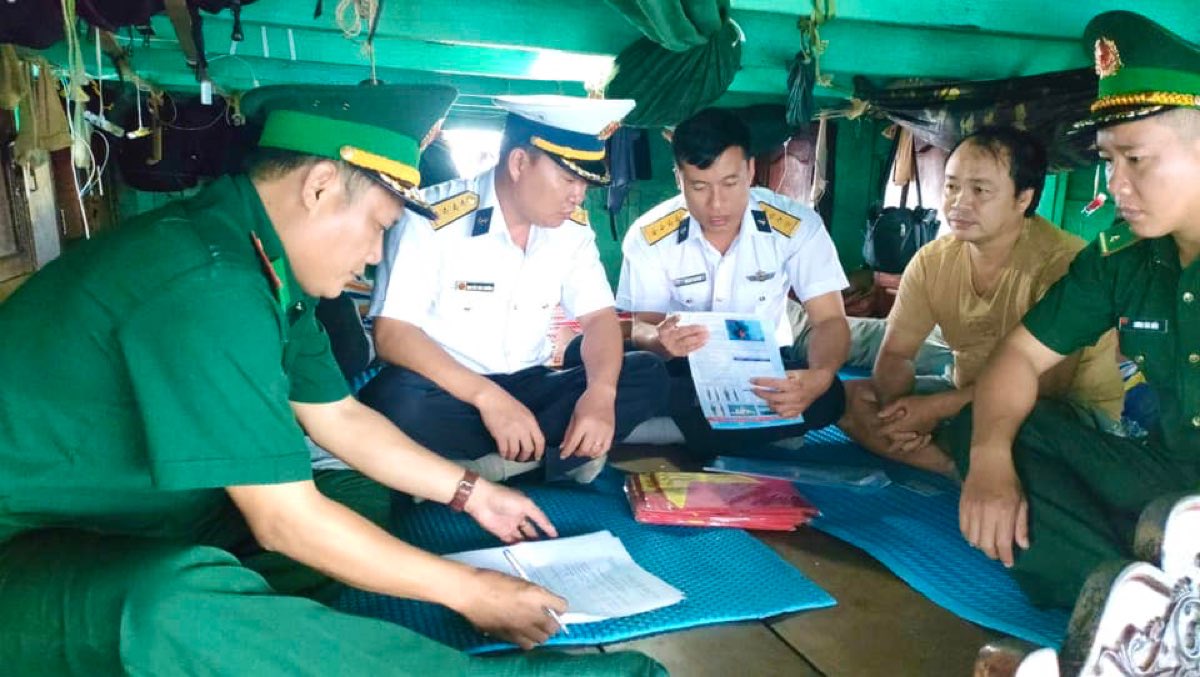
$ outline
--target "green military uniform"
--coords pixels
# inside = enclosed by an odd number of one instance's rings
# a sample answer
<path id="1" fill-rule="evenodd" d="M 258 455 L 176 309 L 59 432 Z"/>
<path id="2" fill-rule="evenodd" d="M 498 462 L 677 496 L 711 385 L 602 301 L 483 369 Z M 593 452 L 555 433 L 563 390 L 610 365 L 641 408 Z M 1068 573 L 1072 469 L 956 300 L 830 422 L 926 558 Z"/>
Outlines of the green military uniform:
<path id="1" fill-rule="evenodd" d="M 1105 560 L 1133 559 L 1133 533 L 1142 509 L 1159 496 L 1200 489 L 1200 260 L 1182 268 L 1173 237 L 1140 240 L 1125 223 L 1118 223 L 1079 254 L 1068 272 L 1024 318 L 1024 326 L 1044 345 L 1064 356 L 1093 343 L 1109 328 L 1118 328 L 1121 352 L 1136 361 L 1160 402 L 1160 418 L 1146 439 L 1130 439 L 1108 435 L 1079 422 L 1070 406 L 1040 401 L 1017 434 L 1012 458 L 1028 501 L 1030 548 L 1017 554 L 1013 575 L 1036 604 L 1070 607 L 1090 573 Z M 1200 59 L 1194 48 L 1145 18 L 1128 12 L 1111 12 L 1095 18 L 1084 36 L 1095 54 L 1101 89 L 1089 124 L 1120 124 L 1158 113 L 1185 99 L 1200 106 Z M 970 411 L 955 420 L 952 445 L 960 471 L 965 473 L 969 462 Z"/>
<path id="2" fill-rule="evenodd" d="M 493 660 L 473 659 L 394 624 L 340 613 L 304 596 L 330 592 L 328 579 L 278 555 L 262 552 L 223 487 L 313 480 L 306 446 L 288 402 L 331 403 L 349 395 L 308 297 L 289 270 L 287 255 L 250 179 L 234 175 L 217 180 L 194 197 L 136 218 L 105 237 L 89 241 L 47 266 L 0 307 L 0 374 L 0 601 L 0 664 L 6 674 L 354 674 L 556 674 L 597 668 L 650 674 L 658 666 L 638 655 L 606 657 L 522 656 Z M 386 514 L 387 492 L 353 472 L 318 476 L 321 490 L 381 524 Z M 454 92 L 378 89 L 368 99 L 411 97 L 412 110 L 427 104 L 433 115 L 414 115 L 426 129 L 447 109 Z M 349 104 L 362 103 L 354 92 L 325 89 L 326 102 L 336 94 Z"/>

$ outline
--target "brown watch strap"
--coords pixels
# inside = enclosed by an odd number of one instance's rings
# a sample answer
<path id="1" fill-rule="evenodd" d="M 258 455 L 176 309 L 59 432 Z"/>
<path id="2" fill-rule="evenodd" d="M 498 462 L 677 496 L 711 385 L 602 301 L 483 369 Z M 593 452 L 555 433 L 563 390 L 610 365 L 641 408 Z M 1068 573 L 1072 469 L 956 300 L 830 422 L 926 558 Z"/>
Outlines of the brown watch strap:
<path id="1" fill-rule="evenodd" d="M 472 470 L 466 470 L 463 477 L 459 481 L 454 495 L 449 504 L 450 508 L 457 512 L 463 511 L 464 507 L 473 491 L 477 480 L 479 479 L 479 474 Z"/>

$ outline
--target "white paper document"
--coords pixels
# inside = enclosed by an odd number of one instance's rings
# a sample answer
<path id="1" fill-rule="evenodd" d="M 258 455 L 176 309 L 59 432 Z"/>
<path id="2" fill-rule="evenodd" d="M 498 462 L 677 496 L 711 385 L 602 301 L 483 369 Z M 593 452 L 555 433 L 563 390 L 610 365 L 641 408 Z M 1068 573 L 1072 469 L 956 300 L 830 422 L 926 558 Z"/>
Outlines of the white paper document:
<path id="1" fill-rule="evenodd" d="M 533 582 L 566 599 L 569 610 L 561 618 L 567 624 L 587 623 L 636 614 L 672 605 L 684 599 L 683 593 L 640 567 L 632 558 L 619 539 L 606 530 L 587 535 L 523 542 L 514 545 L 452 554 L 445 557 L 471 566 L 499 571 L 514 576 L 519 575 L 506 560 L 503 553 L 507 549 L 518 561 Z"/>
<path id="2" fill-rule="evenodd" d="M 710 331 L 706 345 L 688 356 L 691 373 L 700 405 L 711 427 L 715 429 L 755 428 L 795 424 L 803 421 L 803 417 L 784 418 L 772 411 L 764 400 L 754 393 L 750 379 L 758 377 L 781 378 L 785 376 L 782 359 L 774 337 L 774 325 L 768 325 L 755 315 L 749 314 L 706 312 L 679 312 L 679 325 L 703 325 Z"/>

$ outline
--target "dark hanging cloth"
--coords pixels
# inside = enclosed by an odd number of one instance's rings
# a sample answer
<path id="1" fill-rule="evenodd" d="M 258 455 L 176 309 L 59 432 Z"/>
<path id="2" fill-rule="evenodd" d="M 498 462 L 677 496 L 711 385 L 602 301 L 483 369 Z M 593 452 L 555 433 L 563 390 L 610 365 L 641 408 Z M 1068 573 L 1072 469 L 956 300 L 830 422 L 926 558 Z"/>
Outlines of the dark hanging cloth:
<path id="1" fill-rule="evenodd" d="M 643 167 L 639 170 L 640 158 L 648 159 L 649 154 L 648 139 L 644 130 L 622 126 L 607 140 L 607 152 L 611 181 L 607 190 L 606 208 L 610 216 L 610 228 L 613 239 L 618 240 L 616 221 L 616 214 L 620 211 L 627 196 L 635 181 L 640 178 L 649 178 L 647 168 Z"/>
<path id="2" fill-rule="evenodd" d="M 707 44 L 711 36 L 720 29 L 725 20 L 729 5 L 728 0 L 607 0 L 608 4 L 618 11 L 651 41 L 669 51 L 681 52 Z"/>
<path id="3" fill-rule="evenodd" d="M 895 122 L 912 130 L 917 137 L 940 148 L 949 149 L 962 137 L 988 124 L 1010 124 L 1028 130 L 1047 144 L 1052 169 L 1067 169 L 1095 164 L 1095 154 L 1091 149 L 1094 135 L 1068 133 L 1074 123 L 1087 117 L 1097 86 L 1097 77 L 1092 69 L 1086 68 L 1025 77 L 987 81 L 967 81 L 885 89 L 876 87 L 864 78 L 855 78 L 856 97 L 863 100 Z"/>
<path id="4" fill-rule="evenodd" d="M 455 179 L 460 177 L 451 155 L 450 149 L 443 137 L 440 136 L 422 151 L 418 168 L 421 176 L 420 187 L 424 188 Z"/>
<path id="5" fill-rule="evenodd" d="M 715 101 L 727 90 L 741 64 L 742 40 L 740 31 L 728 16 L 728 0 L 608 0 L 610 4 L 646 35 L 628 46 L 616 57 L 613 70 L 605 89 L 606 98 L 631 98 L 638 104 L 624 122 L 626 126 L 641 127 L 672 126 Z"/>

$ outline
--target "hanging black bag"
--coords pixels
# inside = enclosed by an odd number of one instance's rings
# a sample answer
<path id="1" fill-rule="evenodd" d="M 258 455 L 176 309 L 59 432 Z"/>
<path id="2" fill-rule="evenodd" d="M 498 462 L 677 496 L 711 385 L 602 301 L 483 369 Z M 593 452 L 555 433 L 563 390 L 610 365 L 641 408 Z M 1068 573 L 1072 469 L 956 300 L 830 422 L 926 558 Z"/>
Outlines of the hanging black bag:
<path id="1" fill-rule="evenodd" d="M 873 206 L 869 212 L 863 246 L 863 257 L 867 265 L 876 271 L 899 275 L 920 248 L 937 237 L 939 223 L 936 210 L 923 208 L 923 202 L 916 150 L 914 141 L 913 155 L 913 174 L 917 189 L 917 207 L 907 208 L 909 182 L 901 188 L 901 206 L 883 208 L 878 204 Z"/>

